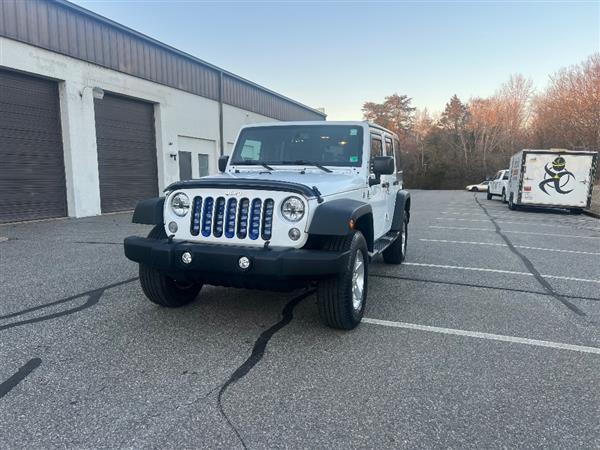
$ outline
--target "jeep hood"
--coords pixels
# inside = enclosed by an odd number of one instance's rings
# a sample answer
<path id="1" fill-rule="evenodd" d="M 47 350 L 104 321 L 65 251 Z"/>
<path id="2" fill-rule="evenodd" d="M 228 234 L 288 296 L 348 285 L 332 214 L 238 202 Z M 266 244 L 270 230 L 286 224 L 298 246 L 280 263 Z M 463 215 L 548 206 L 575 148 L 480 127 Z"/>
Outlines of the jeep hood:
<path id="1" fill-rule="evenodd" d="M 285 190 L 286 184 L 290 187 L 289 191 L 301 193 L 308 197 L 314 197 L 313 187 L 317 188 L 323 197 L 358 189 L 365 184 L 356 173 L 327 173 L 323 172 L 317 173 L 308 170 L 303 174 L 298 170 L 275 170 L 270 173 L 265 170 L 261 172 L 251 171 L 232 174 L 227 173 L 214 176 L 203 177 L 199 179 L 176 182 L 165 189 L 171 191 L 176 189 L 212 187 L 223 187 L 235 189 L 262 189 Z"/>

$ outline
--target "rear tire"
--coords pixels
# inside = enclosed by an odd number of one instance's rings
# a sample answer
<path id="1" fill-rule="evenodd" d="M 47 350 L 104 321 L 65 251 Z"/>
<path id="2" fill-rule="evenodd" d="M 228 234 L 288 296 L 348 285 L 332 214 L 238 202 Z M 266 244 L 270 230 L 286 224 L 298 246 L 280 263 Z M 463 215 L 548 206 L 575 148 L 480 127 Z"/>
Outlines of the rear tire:
<path id="1" fill-rule="evenodd" d="M 469 190 L 472 192 L 477 192 L 479 191 L 477 187 L 474 187 Z"/>
<path id="2" fill-rule="evenodd" d="M 202 287 L 202 284 L 193 282 L 184 282 L 178 281 L 146 265 L 140 263 L 139 268 L 140 283 L 145 296 L 152 302 L 161 306 L 174 308 L 183 306 L 193 301 L 197 296 Z M 162 225 L 158 225 L 148 234 L 148 239 L 166 239 L 167 237 Z"/>
<path id="3" fill-rule="evenodd" d="M 400 230 L 400 234 L 392 244 L 387 248 L 383 251 L 382 255 L 385 263 L 390 264 L 401 264 L 405 260 L 406 254 L 407 245 L 408 237 L 408 226 L 406 214 L 402 224 L 402 229 Z"/>
<path id="4" fill-rule="evenodd" d="M 338 329 L 351 330 L 359 324 L 363 316 L 367 297 L 369 257 L 365 238 L 360 231 L 354 231 L 345 236 L 328 238 L 323 247 L 323 251 L 351 251 L 343 271 L 333 278 L 320 281 L 317 288 L 317 298 L 319 315 L 323 323 L 329 327 Z"/>
<path id="5" fill-rule="evenodd" d="M 582 214 L 583 210 L 584 209 L 578 208 L 573 208 L 571 209 L 570 210 L 570 214 L 577 215 L 578 215 Z"/>
<path id="6" fill-rule="evenodd" d="M 493 195 L 488 191 L 487 194 L 486 198 L 488 199 L 486 200 L 492 200 Z"/>

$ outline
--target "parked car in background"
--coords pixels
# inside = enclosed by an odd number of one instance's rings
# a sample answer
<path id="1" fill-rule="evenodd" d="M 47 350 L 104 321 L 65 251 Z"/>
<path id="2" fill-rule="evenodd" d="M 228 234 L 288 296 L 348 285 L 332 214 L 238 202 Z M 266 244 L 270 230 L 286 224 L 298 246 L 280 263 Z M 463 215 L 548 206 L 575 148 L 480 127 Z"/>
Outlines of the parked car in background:
<path id="1" fill-rule="evenodd" d="M 493 196 L 500 196 L 503 202 L 507 202 L 507 186 L 509 178 L 510 171 L 509 169 L 505 169 L 497 172 L 493 179 L 488 183 L 487 198 L 489 200 L 491 200 Z"/>
<path id="2" fill-rule="evenodd" d="M 487 180 L 479 183 L 479 184 L 468 185 L 464 188 L 468 191 L 477 192 L 486 192 L 488 191 L 488 187 L 489 181 Z"/>
<path id="3" fill-rule="evenodd" d="M 594 176 L 598 161 L 598 153 L 589 151 L 571 151 L 563 149 L 537 150 L 525 149 L 512 156 L 510 164 L 510 176 L 507 189 L 508 207 L 513 210 L 522 205 L 561 208 L 569 209 L 573 213 L 581 213 L 584 208 L 590 208 L 591 202 Z"/>

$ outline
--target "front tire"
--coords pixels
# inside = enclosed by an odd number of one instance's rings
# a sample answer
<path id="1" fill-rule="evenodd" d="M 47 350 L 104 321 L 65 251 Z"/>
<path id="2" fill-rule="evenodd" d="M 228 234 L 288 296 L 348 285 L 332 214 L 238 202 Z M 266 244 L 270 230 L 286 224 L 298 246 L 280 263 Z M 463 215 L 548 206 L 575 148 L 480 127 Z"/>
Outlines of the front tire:
<path id="1" fill-rule="evenodd" d="M 203 285 L 199 283 L 178 281 L 144 264 L 139 264 L 139 271 L 140 283 L 145 296 L 152 302 L 161 306 L 174 308 L 183 306 L 193 301 L 197 296 Z M 148 235 L 148 239 L 166 239 L 167 237 L 162 225 L 157 225 Z"/>
<path id="2" fill-rule="evenodd" d="M 491 193 L 488 191 L 487 194 L 487 200 L 492 200 L 492 196 L 493 197 Z"/>
<path id="3" fill-rule="evenodd" d="M 400 234 L 392 244 L 387 248 L 383 251 L 382 255 L 385 263 L 390 264 L 401 264 L 405 260 L 406 254 L 407 245 L 408 237 L 408 227 L 407 216 L 405 215 L 402 225 L 402 230 L 401 228 Z"/>
<path id="4" fill-rule="evenodd" d="M 323 323 L 332 328 L 350 330 L 356 327 L 360 322 L 363 316 L 367 297 L 369 257 L 365 238 L 360 231 L 354 231 L 345 236 L 331 238 L 326 241 L 323 248 L 324 251 L 349 251 L 350 253 L 344 270 L 336 276 L 319 282 L 317 290 L 317 298 L 319 315 Z"/>
<path id="5" fill-rule="evenodd" d="M 469 190 L 472 192 L 478 192 L 478 188 L 476 187 L 474 187 Z"/>

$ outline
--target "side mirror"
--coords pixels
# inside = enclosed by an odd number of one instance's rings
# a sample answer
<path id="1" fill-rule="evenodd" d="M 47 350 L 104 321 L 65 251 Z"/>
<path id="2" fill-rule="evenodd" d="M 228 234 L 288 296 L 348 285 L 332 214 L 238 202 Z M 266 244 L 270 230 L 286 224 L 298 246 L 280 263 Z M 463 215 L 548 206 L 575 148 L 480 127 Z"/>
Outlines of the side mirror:
<path id="1" fill-rule="evenodd" d="M 224 173 L 228 164 L 229 156 L 225 155 L 219 157 L 218 164 L 219 171 L 222 173 Z"/>
<path id="2" fill-rule="evenodd" d="M 393 175 L 395 172 L 394 158 L 390 156 L 377 156 L 372 159 L 372 170 L 374 174 L 378 177 L 381 175 Z"/>

